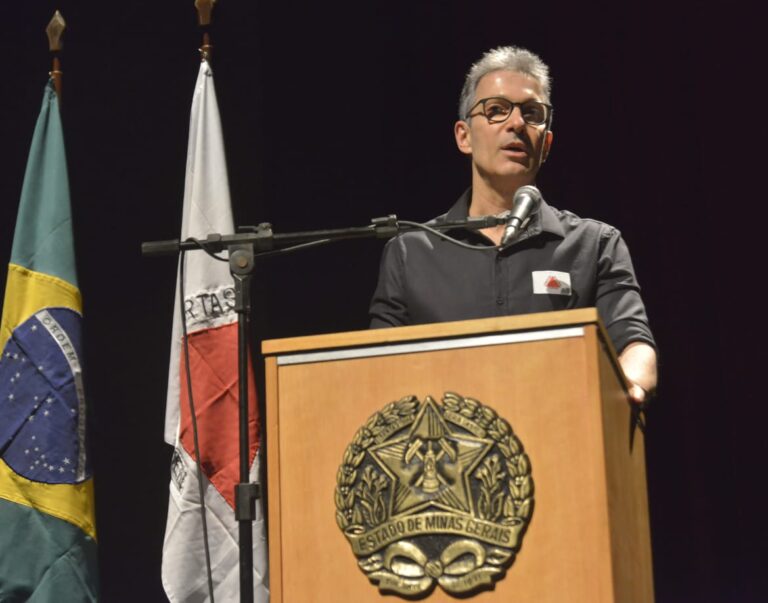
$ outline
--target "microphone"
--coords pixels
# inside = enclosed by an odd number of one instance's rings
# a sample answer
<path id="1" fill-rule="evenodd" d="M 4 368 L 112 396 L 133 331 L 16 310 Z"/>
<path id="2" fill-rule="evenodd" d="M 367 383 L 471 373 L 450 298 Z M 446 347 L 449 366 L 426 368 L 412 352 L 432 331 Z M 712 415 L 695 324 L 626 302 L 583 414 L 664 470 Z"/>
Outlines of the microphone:
<path id="1" fill-rule="evenodd" d="M 535 186 L 527 185 L 519 188 L 516 192 L 513 199 L 513 208 L 510 212 L 505 230 L 501 240 L 501 247 L 504 248 L 510 244 L 519 236 L 522 231 L 522 227 L 531 215 L 537 212 L 540 206 L 542 200 L 542 196 L 539 190 Z"/>

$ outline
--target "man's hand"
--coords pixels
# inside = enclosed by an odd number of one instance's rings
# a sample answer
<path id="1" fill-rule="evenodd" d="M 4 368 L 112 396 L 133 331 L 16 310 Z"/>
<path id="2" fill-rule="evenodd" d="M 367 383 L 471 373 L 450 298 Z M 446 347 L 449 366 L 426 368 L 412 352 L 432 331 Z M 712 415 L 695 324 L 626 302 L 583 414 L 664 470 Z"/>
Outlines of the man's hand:
<path id="1" fill-rule="evenodd" d="M 619 356 L 619 362 L 630 384 L 629 392 L 630 399 L 636 403 L 646 402 L 653 393 L 657 384 L 657 358 L 655 349 L 646 343 L 642 342 L 633 342 L 626 346 Z"/>

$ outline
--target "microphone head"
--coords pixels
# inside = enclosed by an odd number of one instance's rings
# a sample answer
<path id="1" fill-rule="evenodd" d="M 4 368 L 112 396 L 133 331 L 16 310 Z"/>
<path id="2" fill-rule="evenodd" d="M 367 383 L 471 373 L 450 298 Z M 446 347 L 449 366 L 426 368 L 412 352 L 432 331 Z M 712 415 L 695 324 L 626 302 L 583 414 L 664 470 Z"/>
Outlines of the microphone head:
<path id="1" fill-rule="evenodd" d="M 510 213 L 507 226 L 501 240 L 501 247 L 505 248 L 513 242 L 520 234 L 522 228 L 526 225 L 526 221 L 530 216 L 538 211 L 542 200 L 542 196 L 539 190 L 535 186 L 527 185 L 519 188 L 515 193 L 513 200 L 513 207 Z"/>
<path id="2" fill-rule="evenodd" d="M 542 201 L 542 194 L 536 186 L 530 185 L 525 185 L 516 190 L 513 200 L 513 213 L 522 217 L 526 217 L 538 211 Z"/>

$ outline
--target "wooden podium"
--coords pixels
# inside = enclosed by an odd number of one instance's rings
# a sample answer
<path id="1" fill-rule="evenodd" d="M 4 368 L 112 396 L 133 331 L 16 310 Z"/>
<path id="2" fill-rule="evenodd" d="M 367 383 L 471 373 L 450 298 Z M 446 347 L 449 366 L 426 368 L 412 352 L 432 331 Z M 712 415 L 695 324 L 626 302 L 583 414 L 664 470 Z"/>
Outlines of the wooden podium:
<path id="1" fill-rule="evenodd" d="M 355 603 L 402 600 L 396 595 L 382 594 L 359 567 L 349 542 L 337 524 L 335 494 L 338 473 L 346 448 L 369 418 L 388 403 L 410 395 L 441 400 L 445 392 L 457 392 L 492 408 L 511 425 L 529 457 L 536 505 L 516 559 L 495 586 L 470 598 L 479 602 L 552 603 L 652 603 L 653 589 L 643 436 L 637 429 L 630 447 L 631 411 L 621 370 L 594 308 L 578 310 L 267 341 L 262 346 L 266 357 L 270 583 L 272 603 Z M 426 602 L 454 602 L 458 599 L 438 587 L 425 598 Z"/>

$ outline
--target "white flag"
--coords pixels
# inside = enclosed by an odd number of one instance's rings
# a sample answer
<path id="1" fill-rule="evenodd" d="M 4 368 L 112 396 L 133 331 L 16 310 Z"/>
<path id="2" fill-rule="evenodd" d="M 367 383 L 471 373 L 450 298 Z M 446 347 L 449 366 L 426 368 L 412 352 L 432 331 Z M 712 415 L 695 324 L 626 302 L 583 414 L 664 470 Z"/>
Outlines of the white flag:
<path id="1" fill-rule="evenodd" d="M 185 258 L 184 309 L 187 321 L 189 357 L 203 475 L 203 482 L 215 599 L 217 603 L 239 601 L 239 573 L 238 526 L 234 513 L 234 485 L 239 482 L 237 329 L 233 283 L 227 263 L 217 261 L 202 251 L 192 251 Z M 172 334 L 165 430 L 165 440 L 175 447 L 172 461 L 169 506 L 163 553 L 162 580 L 168 599 L 175 603 L 201 603 L 209 600 L 197 477 L 185 371 L 181 368 L 185 362 L 177 285 Z M 187 158 L 181 240 L 191 237 L 204 238 L 211 233 L 230 234 L 234 231 L 222 133 L 211 67 L 206 61 L 202 61 L 193 97 Z M 262 517 L 257 504 L 257 518 L 253 526 L 254 583 L 256 603 L 268 602 L 266 548 Z M 252 367 L 249 367 L 250 436 L 251 482 L 258 479 L 257 405 Z"/>

